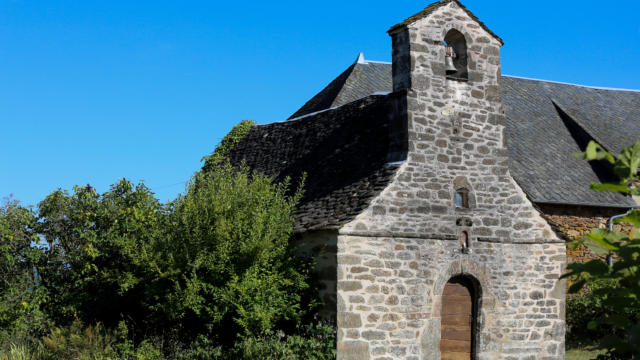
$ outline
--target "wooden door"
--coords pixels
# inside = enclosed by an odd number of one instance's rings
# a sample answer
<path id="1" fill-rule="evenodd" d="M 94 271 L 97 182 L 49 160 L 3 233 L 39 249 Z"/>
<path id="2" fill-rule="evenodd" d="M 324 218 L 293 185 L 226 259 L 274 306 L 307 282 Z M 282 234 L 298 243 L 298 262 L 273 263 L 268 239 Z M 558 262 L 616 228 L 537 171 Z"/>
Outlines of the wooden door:
<path id="1" fill-rule="evenodd" d="M 473 359 L 473 334 L 475 325 L 474 296 L 473 285 L 468 279 L 462 278 L 454 278 L 448 282 L 445 286 L 442 297 L 441 324 L 441 340 L 440 344 L 441 360 L 468 360 Z"/>

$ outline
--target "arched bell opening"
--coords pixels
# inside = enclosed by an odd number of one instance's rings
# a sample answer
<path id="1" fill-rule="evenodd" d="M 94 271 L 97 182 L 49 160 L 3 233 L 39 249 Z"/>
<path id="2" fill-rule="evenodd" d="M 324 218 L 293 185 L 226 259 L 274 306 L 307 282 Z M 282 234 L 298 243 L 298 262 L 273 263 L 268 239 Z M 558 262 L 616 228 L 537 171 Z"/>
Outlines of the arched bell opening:
<path id="1" fill-rule="evenodd" d="M 478 316 L 480 304 L 480 284 L 474 279 L 467 276 L 455 276 L 446 283 L 441 298 L 441 331 L 440 350 L 441 360 L 472 360 L 476 359 L 476 350 L 478 327 Z"/>
<path id="2" fill-rule="evenodd" d="M 453 29 L 446 34 L 444 41 L 445 47 L 445 66 L 446 76 L 448 79 L 468 81 L 467 54 L 467 45 L 466 40 L 463 34 L 457 30 Z"/>

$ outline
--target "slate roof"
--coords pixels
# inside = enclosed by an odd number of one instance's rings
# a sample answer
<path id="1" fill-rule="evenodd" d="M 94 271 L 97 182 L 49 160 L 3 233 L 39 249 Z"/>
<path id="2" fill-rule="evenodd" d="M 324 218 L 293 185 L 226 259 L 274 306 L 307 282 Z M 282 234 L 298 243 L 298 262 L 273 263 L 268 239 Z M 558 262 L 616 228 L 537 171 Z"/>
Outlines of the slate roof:
<path id="1" fill-rule="evenodd" d="M 629 198 L 618 194 L 590 190 L 589 185 L 594 182 L 614 180 L 610 166 L 596 162 L 589 163 L 569 155 L 584 150 L 588 141 L 594 139 L 616 155 L 625 147 L 640 139 L 640 92 L 601 89 L 503 76 L 501 83 L 507 118 L 507 133 L 510 171 L 512 175 L 534 202 L 590 205 L 599 206 L 632 206 L 636 204 Z"/>
<path id="2" fill-rule="evenodd" d="M 365 62 L 361 53 L 357 61 L 330 83 L 323 91 L 312 98 L 306 104 L 290 117 L 289 119 L 320 110 L 338 107 L 379 91 L 382 89 L 392 89 L 392 83 L 388 63 Z"/>
<path id="3" fill-rule="evenodd" d="M 588 186 L 593 182 L 611 179 L 611 169 L 602 164 L 585 161 L 572 157 L 572 153 L 581 151 L 590 139 L 595 139 L 611 152 L 618 153 L 624 147 L 640 139 L 640 92 L 634 91 L 604 89 L 502 76 L 502 95 L 507 117 L 507 132 L 510 172 L 533 202 L 618 207 L 625 207 L 636 205 L 630 198 L 607 192 L 591 191 Z M 333 107 L 344 105 L 355 99 L 359 99 L 376 92 L 388 92 L 392 91 L 391 78 L 391 64 L 365 61 L 361 60 L 352 66 L 293 115 L 298 116 L 323 110 L 329 105 Z"/>
<path id="4" fill-rule="evenodd" d="M 299 206 L 294 231 L 299 232 L 308 230 L 335 229 L 351 220 L 369 205 L 370 200 L 387 186 L 398 168 L 399 164 L 386 164 L 389 145 L 388 117 L 391 112 L 391 95 L 372 95 L 349 103 L 339 108 L 320 112 L 290 121 L 254 126 L 247 135 L 234 147 L 229 156 L 232 163 L 237 165 L 244 161 L 250 167 L 279 181 L 289 176 L 295 185 L 303 172 L 307 173 L 304 198 Z"/>
<path id="5" fill-rule="evenodd" d="M 496 34 L 491 30 L 460 2 L 457 0 L 442 0 L 431 4 L 421 11 L 416 14 L 393 26 L 388 30 L 388 33 L 392 33 L 416 21 L 426 17 L 432 13 L 439 8 L 448 4 L 452 2 L 455 3 L 464 11 L 487 32 L 494 37 L 504 46 L 504 41 Z"/>

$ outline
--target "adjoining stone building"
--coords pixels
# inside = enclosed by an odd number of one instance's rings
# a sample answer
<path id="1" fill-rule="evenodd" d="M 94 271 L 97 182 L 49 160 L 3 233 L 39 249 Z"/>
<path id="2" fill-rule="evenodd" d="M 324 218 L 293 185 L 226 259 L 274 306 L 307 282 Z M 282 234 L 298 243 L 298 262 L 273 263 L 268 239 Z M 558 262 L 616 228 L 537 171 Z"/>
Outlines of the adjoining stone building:
<path id="1" fill-rule="evenodd" d="M 594 138 L 614 153 L 640 137 L 640 92 L 591 88 L 501 75 L 500 56 L 501 39 L 456 0 L 442 0 L 388 30 L 392 40 L 392 64 L 364 60 L 363 56 L 285 122 L 254 126 L 229 154 L 232 163 L 245 164 L 278 180 L 307 173 L 306 192 L 297 215 L 295 230 L 303 249 L 319 258 L 318 269 L 323 281 L 324 316 L 338 323 L 338 359 L 564 359 L 565 285 L 558 279 L 566 267 L 566 239 L 579 236 L 593 225 L 602 226 L 608 217 L 636 204 L 632 198 L 589 190 L 589 183 L 611 178 L 611 169 L 602 164 L 588 163 L 570 156 Z"/>

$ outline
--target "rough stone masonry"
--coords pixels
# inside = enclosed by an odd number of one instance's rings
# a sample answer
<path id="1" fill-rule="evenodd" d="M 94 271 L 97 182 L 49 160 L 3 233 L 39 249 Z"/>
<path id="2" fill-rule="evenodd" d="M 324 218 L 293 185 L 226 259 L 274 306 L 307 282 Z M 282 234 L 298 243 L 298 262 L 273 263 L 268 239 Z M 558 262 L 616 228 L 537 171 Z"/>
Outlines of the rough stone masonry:
<path id="1" fill-rule="evenodd" d="M 509 173 L 505 135 L 505 116 L 500 97 L 500 48 L 503 42 L 456 0 L 445 0 L 434 4 L 390 30 L 393 46 L 393 89 L 399 99 L 393 127 L 398 144 L 405 138 L 406 148 L 392 154 L 390 160 L 404 160 L 391 184 L 354 220 L 341 227 L 336 234 L 337 252 L 338 359 L 440 359 L 441 319 L 441 297 L 445 284 L 454 276 L 465 276 L 477 284 L 475 330 L 473 334 L 473 357 L 479 359 L 564 359 L 565 287 L 558 279 L 565 269 L 565 245 L 533 206 Z M 468 79 L 448 79 L 445 72 L 445 38 L 452 29 L 463 35 L 466 48 Z M 467 206 L 456 206 L 456 194 L 465 191 Z M 468 245 L 461 243 L 468 237 Z"/>

